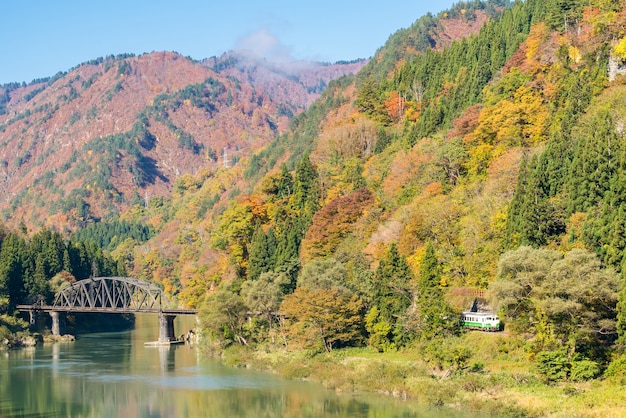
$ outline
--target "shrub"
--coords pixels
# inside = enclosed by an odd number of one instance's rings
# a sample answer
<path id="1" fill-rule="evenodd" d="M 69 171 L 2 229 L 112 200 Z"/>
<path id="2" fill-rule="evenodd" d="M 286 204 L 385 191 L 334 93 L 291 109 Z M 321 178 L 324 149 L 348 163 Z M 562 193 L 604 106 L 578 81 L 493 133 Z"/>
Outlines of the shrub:
<path id="1" fill-rule="evenodd" d="M 453 372 L 465 369 L 468 365 L 468 362 L 473 353 L 471 349 L 458 340 L 454 339 L 437 339 L 431 341 L 425 348 L 424 353 L 424 357 L 430 364 L 443 371 Z"/>
<path id="2" fill-rule="evenodd" d="M 555 351 L 543 351 L 538 353 L 536 357 L 536 367 L 538 372 L 546 381 L 553 382 L 564 380 L 569 376 L 571 365 L 564 350 L 559 350 Z"/>
<path id="3" fill-rule="evenodd" d="M 571 369 L 570 376 L 571 380 L 578 382 L 591 380 L 597 377 L 600 373 L 600 369 L 598 363 L 587 359 L 584 359 L 579 361 L 575 361 L 571 363 Z"/>
<path id="4" fill-rule="evenodd" d="M 610 380 L 622 385 L 626 384 L 626 354 L 622 354 L 610 363 L 606 370 L 605 375 Z"/>

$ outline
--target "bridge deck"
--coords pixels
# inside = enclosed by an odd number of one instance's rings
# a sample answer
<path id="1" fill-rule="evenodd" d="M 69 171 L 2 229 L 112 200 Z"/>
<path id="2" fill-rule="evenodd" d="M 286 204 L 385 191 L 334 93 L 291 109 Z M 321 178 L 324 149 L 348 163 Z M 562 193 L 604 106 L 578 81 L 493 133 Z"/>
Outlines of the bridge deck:
<path id="1" fill-rule="evenodd" d="M 160 313 L 168 315 L 196 315 L 199 311 L 191 309 L 135 309 L 127 308 L 95 307 L 70 307 L 62 306 L 40 305 L 18 305 L 16 308 L 21 311 L 32 311 L 55 312 L 95 313 Z"/>

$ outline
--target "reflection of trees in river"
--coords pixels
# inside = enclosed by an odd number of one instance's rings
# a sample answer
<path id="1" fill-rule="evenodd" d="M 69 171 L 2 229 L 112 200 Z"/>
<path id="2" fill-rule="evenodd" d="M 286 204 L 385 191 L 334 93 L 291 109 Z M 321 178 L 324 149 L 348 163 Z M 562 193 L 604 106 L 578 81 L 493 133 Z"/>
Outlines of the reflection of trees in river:
<path id="1" fill-rule="evenodd" d="M 424 415 L 424 409 L 398 400 L 370 395 L 363 397 L 338 394 L 311 383 L 282 380 L 272 375 L 231 368 L 202 358 L 198 350 L 185 345 L 166 348 L 145 347 L 144 342 L 154 340 L 159 331 L 157 317 L 148 315 L 138 319 L 138 329 L 132 332 L 109 334 L 105 333 L 79 336 L 76 342 L 39 347 L 35 350 L 24 350 L 0 353 L 0 418 L 21 416 L 124 417 L 281 417 L 289 418 L 326 417 L 415 417 Z M 178 324 L 181 331 L 188 329 L 187 323 Z M 465 415 L 450 415 L 448 411 L 444 416 L 448 417 Z M 428 417 L 438 416 L 428 411 Z"/>
<path id="2" fill-rule="evenodd" d="M 52 347 L 46 347 L 46 360 L 37 355 L 35 349 L 26 349 L 5 353 L 6 357 L 13 357 L 19 360 L 18 366 L 7 370 L 5 361 L 0 362 L 0 416 L 5 417 L 38 416 L 44 417 L 61 416 L 70 416 L 74 417 L 84 415 L 86 411 L 86 405 L 79 402 L 58 402 L 59 394 L 74 390 L 76 386 L 68 381 L 53 379 L 49 377 L 59 366 L 50 361 L 52 355 Z"/>

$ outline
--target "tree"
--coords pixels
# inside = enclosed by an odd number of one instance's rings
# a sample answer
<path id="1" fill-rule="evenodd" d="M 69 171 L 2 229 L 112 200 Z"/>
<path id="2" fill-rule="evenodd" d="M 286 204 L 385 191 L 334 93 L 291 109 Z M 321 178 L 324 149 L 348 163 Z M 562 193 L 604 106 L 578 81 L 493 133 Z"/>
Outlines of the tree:
<path id="1" fill-rule="evenodd" d="M 301 273 L 298 278 L 298 287 L 305 287 L 311 289 L 336 289 L 346 293 L 352 293 L 346 284 L 347 273 L 346 269 L 342 263 L 333 258 L 316 258 L 304 266 Z"/>
<path id="2" fill-rule="evenodd" d="M 391 121 L 388 110 L 384 102 L 384 92 L 381 88 L 380 83 L 376 81 L 373 77 L 369 77 L 361 83 L 355 105 L 358 110 L 369 117 L 374 121 L 385 125 L 390 123 Z"/>
<path id="3" fill-rule="evenodd" d="M 261 274 L 267 272 L 272 271 L 274 267 L 274 263 L 273 256 L 276 250 L 276 241 L 271 228 L 266 235 L 263 230 L 262 226 L 258 225 L 252 237 L 251 243 L 249 244 L 248 255 L 249 253 L 248 261 L 247 280 L 257 280 Z"/>
<path id="4" fill-rule="evenodd" d="M 284 293 L 282 289 L 290 283 L 290 278 L 284 273 L 263 272 L 256 281 L 248 280 L 242 284 L 241 293 L 244 303 L 251 309 L 253 313 L 262 316 L 267 322 L 270 332 L 272 331 L 273 325 L 276 321 L 276 315 L 282 302 Z"/>
<path id="5" fill-rule="evenodd" d="M 308 154 L 305 154 L 296 166 L 294 184 L 294 191 L 293 196 L 295 209 L 300 211 L 302 216 L 306 216 L 309 220 L 320 207 L 320 194 L 317 169 L 311 162 Z"/>
<path id="6" fill-rule="evenodd" d="M 285 328 L 289 336 L 298 344 L 306 348 L 320 348 L 329 353 L 334 348 L 360 344 L 363 338 L 363 320 L 362 316 L 363 302 L 355 295 L 349 295 L 337 289 L 310 289 L 306 287 L 298 287 L 294 293 L 286 296 L 283 301 L 280 310 L 285 319 Z"/>
<path id="7" fill-rule="evenodd" d="M 280 199 L 288 198 L 293 192 L 293 179 L 285 164 L 282 164 L 280 173 L 269 174 L 264 177 L 261 184 L 261 189 L 264 193 L 275 196 Z"/>
<path id="8" fill-rule="evenodd" d="M 244 275 L 248 262 L 248 245 L 255 231 L 257 226 L 265 221 L 267 214 L 262 200 L 257 196 L 246 196 L 232 202 L 220 217 L 220 222 L 214 234 L 212 243 L 215 248 L 224 249 L 228 249 L 233 264 L 237 267 L 239 274 Z"/>
<path id="9" fill-rule="evenodd" d="M 439 263 L 432 243 L 428 241 L 425 251 L 424 256 L 420 265 L 420 271 L 418 280 L 417 303 L 417 317 L 415 323 L 415 330 L 421 339 L 431 339 L 437 337 L 444 337 L 457 334 L 459 330 L 459 316 L 448 304 L 445 300 L 443 292 L 441 288 L 441 275 Z"/>
<path id="10" fill-rule="evenodd" d="M 586 250 L 574 249 L 563 255 L 554 250 L 534 249 L 526 246 L 503 254 L 498 265 L 497 280 L 491 284 L 494 301 L 509 324 L 516 330 L 533 334 L 536 339 L 535 349 L 539 351 L 552 350 L 563 347 L 567 349 L 569 360 L 577 352 L 594 359 L 602 357 L 616 338 L 616 309 L 619 284 L 619 276 L 612 268 L 603 268 L 596 255 Z"/>
<path id="11" fill-rule="evenodd" d="M 238 294 L 233 291 L 232 286 L 225 285 L 206 297 L 200 312 L 201 324 L 219 344 L 225 346 L 235 343 L 243 345 L 247 345 L 247 333 L 244 328 L 246 320 L 246 314 L 248 309 L 243 300 Z"/>
<path id="12" fill-rule="evenodd" d="M 9 234 L 3 239 L 0 251 L 0 297 L 7 297 L 9 309 L 11 312 L 22 299 L 23 289 L 23 271 L 24 257 L 26 250 L 26 245 L 24 240 L 16 234 Z"/>
<path id="13" fill-rule="evenodd" d="M 622 278 L 622 286 L 618 296 L 617 311 L 617 316 L 616 329 L 618 336 L 616 343 L 620 346 L 623 352 L 626 345 L 626 269 L 622 268 L 621 276 Z"/>
<path id="14" fill-rule="evenodd" d="M 545 175 L 546 171 L 545 158 L 533 157 L 529 163 L 524 158 L 520 167 L 517 186 L 508 212 L 506 238 L 507 246 L 511 248 L 521 245 L 529 245 L 537 247 L 543 246 L 565 232 L 565 208 L 559 206 L 550 196 L 551 191 L 549 182 Z"/>
<path id="15" fill-rule="evenodd" d="M 580 0 L 548 0 L 545 5 L 547 17 L 546 18 L 547 22 L 555 29 L 565 31 L 572 27 L 576 26 L 581 17 L 581 13 L 584 2 Z"/>
<path id="16" fill-rule="evenodd" d="M 413 275 L 404 256 L 399 253 L 396 243 L 392 243 L 388 248 L 384 258 L 380 262 L 372 278 L 371 289 L 371 302 L 372 306 L 368 315 L 369 321 L 368 330 L 370 334 L 377 333 L 376 337 L 370 340 L 370 344 L 377 344 L 376 348 L 381 349 L 396 347 L 403 345 L 407 340 L 407 333 L 402 323 L 402 319 L 413 300 L 413 294 L 411 286 Z M 380 335 L 380 329 L 389 329 L 388 335 Z M 375 308 L 376 314 L 371 313 Z"/>
<path id="17" fill-rule="evenodd" d="M 618 168 L 623 146 L 620 136 L 615 128 L 616 122 L 608 105 L 590 110 L 589 114 L 582 122 L 576 136 L 576 144 L 567 187 L 569 202 L 568 209 L 570 213 L 589 210 L 603 199 L 611 184 L 611 179 L 615 174 Z"/>
<path id="18" fill-rule="evenodd" d="M 316 212 L 302 242 L 301 257 L 306 261 L 319 257 L 331 256 L 344 237 L 349 234 L 350 229 L 355 222 L 361 217 L 366 208 L 373 203 L 374 198 L 371 192 L 367 188 L 362 188 L 348 195 L 333 200 L 323 208 Z"/>
<path id="19" fill-rule="evenodd" d="M 469 156 L 463 147 L 462 142 L 460 138 L 455 138 L 441 145 L 437 153 L 437 160 L 436 164 L 443 170 L 445 174 L 446 184 L 448 187 L 455 186 L 465 172 L 465 164 Z"/>

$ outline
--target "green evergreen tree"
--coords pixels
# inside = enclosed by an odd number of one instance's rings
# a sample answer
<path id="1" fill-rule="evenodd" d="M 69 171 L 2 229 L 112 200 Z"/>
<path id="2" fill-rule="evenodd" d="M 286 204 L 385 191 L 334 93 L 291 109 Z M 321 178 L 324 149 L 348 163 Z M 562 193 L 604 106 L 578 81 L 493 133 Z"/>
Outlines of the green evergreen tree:
<path id="1" fill-rule="evenodd" d="M 598 204 L 603 198 L 611 184 L 611 179 L 615 173 L 621 152 L 621 142 L 615 129 L 616 125 L 609 108 L 602 108 L 583 122 L 576 143 L 575 151 L 572 162 L 567 190 L 569 200 L 568 209 L 570 213 L 578 211 L 586 211 Z"/>
<path id="2" fill-rule="evenodd" d="M 288 170 L 286 164 L 281 164 L 281 173 L 278 184 L 277 190 L 277 194 L 279 198 L 285 198 L 291 195 L 294 191 L 293 178 L 291 174 Z"/>
<path id="3" fill-rule="evenodd" d="M 277 249 L 271 247 L 267 236 L 263 230 L 262 226 L 258 225 L 254 232 L 248 253 L 249 254 L 248 261 L 247 280 L 256 280 L 263 273 L 272 271 L 274 266 L 273 264 L 272 255 Z"/>
<path id="4" fill-rule="evenodd" d="M 34 303 L 41 301 L 50 302 L 50 296 L 47 284 L 47 278 L 45 270 L 45 260 L 43 255 L 41 254 L 35 257 L 35 266 L 32 274 L 27 274 L 24 279 L 24 290 L 26 294 L 26 300 L 30 303 Z"/>
<path id="5" fill-rule="evenodd" d="M 363 81 L 360 85 L 355 105 L 359 111 L 370 117 L 371 119 L 384 125 L 389 124 L 391 120 L 385 108 L 384 101 L 384 92 L 379 82 L 371 76 Z"/>
<path id="6" fill-rule="evenodd" d="M 515 248 L 520 245 L 521 237 L 521 226 L 523 222 L 524 206 L 528 189 L 528 161 L 526 156 L 524 155 L 520 164 L 515 192 L 508 208 L 506 229 L 505 238 L 505 248 Z"/>
<path id="7" fill-rule="evenodd" d="M 420 271 L 418 283 L 419 299 L 427 298 L 431 296 L 438 297 L 442 296 L 441 286 L 441 273 L 438 259 L 437 258 L 434 247 L 430 241 L 426 245 L 424 257 L 420 265 Z"/>
<path id="8" fill-rule="evenodd" d="M 2 242 L 2 247 L 0 250 L 0 296 L 8 297 L 9 303 L 8 312 L 12 311 L 16 305 L 23 301 L 24 288 L 23 283 L 23 272 L 24 257 L 26 250 L 26 245 L 24 240 L 16 234 L 8 234 Z"/>
<path id="9" fill-rule="evenodd" d="M 424 257 L 420 266 L 420 272 L 418 280 L 417 305 L 417 327 L 416 331 L 421 339 L 431 339 L 437 337 L 444 337 L 458 334 L 460 325 L 459 320 L 459 316 L 449 305 L 445 300 L 443 292 L 441 288 L 441 271 L 434 247 L 429 241 L 426 246 Z"/>
<path id="10" fill-rule="evenodd" d="M 618 295 L 618 301 L 616 309 L 617 313 L 616 329 L 617 333 L 617 339 L 616 344 L 622 352 L 626 352 L 626 269 L 622 267 L 621 276 L 621 289 Z"/>
<path id="11" fill-rule="evenodd" d="M 413 276 L 404 256 L 400 254 L 396 244 L 392 243 L 388 248 L 384 257 L 380 262 L 372 278 L 371 291 L 371 299 L 372 307 L 370 313 L 375 307 L 376 319 L 371 321 L 370 334 L 376 329 L 383 328 L 388 331 L 385 335 L 377 335 L 379 348 L 396 347 L 403 346 L 408 340 L 408 336 L 402 320 L 413 300 L 413 294 L 411 288 L 411 283 Z"/>
<path id="12" fill-rule="evenodd" d="M 599 206 L 595 206 L 590 209 L 588 218 L 583 227 L 583 242 L 597 253 L 606 264 L 614 267 L 619 270 L 623 264 L 626 247 L 626 147 L 621 146 L 618 150 L 619 154 L 618 163 L 609 182 L 609 188 L 604 194 Z"/>
<path id="13" fill-rule="evenodd" d="M 316 169 L 311 162 L 308 154 L 305 154 L 296 167 L 294 183 L 294 209 L 301 211 L 301 216 L 305 216 L 311 219 L 313 214 L 320 208 L 320 193 L 318 179 L 318 174 Z"/>
<path id="14" fill-rule="evenodd" d="M 566 31 L 571 28 L 575 28 L 575 26 L 582 17 L 582 7 L 587 3 L 581 0 L 548 0 L 545 2 L 546 14 L 546 20 L 554 30 Z"/>
<path id="15" fill-rule="evenodd" d="M 71 274 L 73 274 L 72 265 L 68 248 L 66 247 L 63 252 L 63 269 Z"/>

